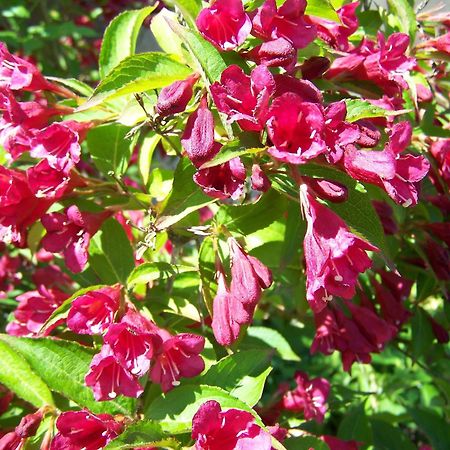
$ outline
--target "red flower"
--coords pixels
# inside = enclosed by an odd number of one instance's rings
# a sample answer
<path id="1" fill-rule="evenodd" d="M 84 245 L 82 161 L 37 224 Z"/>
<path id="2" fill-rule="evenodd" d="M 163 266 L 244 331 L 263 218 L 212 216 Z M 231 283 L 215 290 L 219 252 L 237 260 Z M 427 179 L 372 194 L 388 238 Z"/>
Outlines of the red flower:
<path id="1" fill-rule="evenodd" d="M 271 436 L 258 425 L 255 422 L 255 418 L 248 412 L 236 409 L 229 409 L 223 412 L 219 403 L 213 400 L 211 400 L 202 404 L 192 420 L 192 438 L 196 441 L 195 446 L 196 450 L 248 450 L 252 449 L 265 450 L 271 450 Z"/>
<path id="2" fill-rule="evenodd" d="M 27 169 L 27 178 L 31 192 L 38 198 L 44 198 L 53 200 L 57 200 L 63 196 L 67 192 L 70 181 L 70 176 L 62 171 L 50 167 L 48 161 L 44 159 L 39 162 L 36 166 Z"/>
<path id="3" fill-rule="evenodd" d="M 293 412 L 303 412 L 305 420 L 315 420 L 320 423 L 322 423 L 327 409 L 326 404 L 330 388 L 330 383 L 324 378 L 315 378 L 310 380 L 307 374 L 298 371 L 295 376 L 295 380 L 297 385 L 295 389 L 284 394 L 282 401 L 283 408 Z"/>
<path id="4" fill-rule="evenodd" d="M 251 184 L 252 188 L 259 191 L 266 192 L 271 186 L 271 182 L 270 180 L 258 164 L 252 164 Z"/>
<path id="5" fill-rule="evenodd" d="M 438 164 L 439 173 L 450 188 L 450 138 L 447 139 L 439 139 L 435 141 L 431 144 L 430 151 L 434 158 Z"/>
<path id="6" fill-rule="evenodd" d="M 330 449 L 331 450 L 358 450 L 361 444 L 353 440 L 347 441 L 342 440 L 336 437 L 327 435 L 323 435 L 320 439 L 326 443 Z"/>
<path id="7" fill-rule="evenodd" d="M 353 234 L 342 219 L 329 209 L 315 200 L 308 192 L 306 185 L 302 185 L 300 191 L 302 207 L 307 223 L 307 230 L 304 241 L 304 252 L 306 264 L 307 286 L 307 299 L 314 311 L 318 312 L 325 307 L 334 295 L 349 299 L 355 294 L 355 287 L 358 275 L 371 267 L 371 261 L 365 251 L 379 251 L 376 247 Z"/>
<path id="8" fill-rule="evenodd" d="M 87 410 L 73 411 L 64 412 L 57 418 L 56 425 L 58 431 L 51 444 L 50 450 L 97 450 L 106 446 L 106 444 L 118 436 L 123 430 L 123 425 L 115 421 L 112 415 L 106 414 L 102 414 L 96 415 Z"/>
<path id="9" fill-rule="evenodd" d="M 68 327 L 77 334 L 99 334 L 107 330 L 113 322 L 116 313 L 119 308 L 121 291 L 121 286 L 117 284 L 111 287 L 104 287 L 97 290 L 90 291 L 78 297 L 73 301 L 68 315 L 67 322 Z"/>
<path id="10" fill-rule="evenodd" d="M 210 42 L 220 50 L 228 51 L 232 50 L 242 44 L 250 33 L 252 26 L 251 20 L 245 12 L 241 0 L 215 0 L 211 6 L 202 10 L 196 20 L 196 24 L 202 36 Z"/>
<path id="11" fill-rule="evenodd" d="M 242 52 L 242 55 L 247 59 L 249 59 L 255 62 L 259 65 L 264 65 L 270 67 L 283 67 L 288 72 L 292 71 L 297 61 L 297 51 L 290 41 L 282 37 L 265 42 L 257 46 L 246 52 Z"/>

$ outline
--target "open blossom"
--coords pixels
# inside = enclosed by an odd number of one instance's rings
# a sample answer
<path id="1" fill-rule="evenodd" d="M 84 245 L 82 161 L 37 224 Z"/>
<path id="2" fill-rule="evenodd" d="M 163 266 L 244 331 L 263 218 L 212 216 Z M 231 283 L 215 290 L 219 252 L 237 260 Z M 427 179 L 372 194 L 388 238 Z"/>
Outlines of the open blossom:
<path id="1" fill-rule="evenodd" d="M 313 198 L 304 184 L 300 187 L 302 208 L 307 222 L 307 230 L 304 241 L 304 252 L 306 264 L 307 288 L 307 299 L 312 309 L 317 312 L 324 308 L 334 295 L 349 299 L 355 294 L 355 287 L 358 275 L 371 267 L 371 261 L 366 252 L 371 251 L 378 251 L 377 247 L 351 233 L 345 222 L 333 212 Z"/>
<path id="2" fill-rule="evenodd" d="M 271 450 L 271 435 L 256 424 L 254 416 L 248 412 L 232 408 L 225 411 L 222 410 L 220 405 L 217 401 L 211 400 L 202 404 L 192 420 L 192 437 L 195 441 L 195 450 L 243 450 L 248 449 Z"/>
<path id="3" fill-rule="evenodd" d="M 69 296 L 65 293 L 55 288 L 49 289 L 41 285 L 37 290 L 27 292 L 17 296 L 18 306 L 14 313 L 14 321 L 7 325 L 6 329 L 8 334 L 22 336 L 30 336 L 37 335 L 46 321 L 51 315 L 55 309 L 59 307 Z M 47 329 L 48 334 L 51 329 Z M 54 324 L 53 328 L 58 325 Z"/>
<path id="4" fill-rule="evenodd" d="M 70 179 L 69 175 L 50 166 L 47 160 L 43 159 L 37 164 L 26 171 L 29 187 L 32 193 L 38 198 L 44 198 L 53 200 L 57 200 L 63 196 L 67 191 L 69 187 Z"/>
<path id="5" fill-rule="evenodd" d="M 233 49 L 242 44 L 250 33 L 252 26 L 250 18 L 245 12 L 241 0 L 214 0 L 211 6 L 202 10 L 196 20 L 196 24 L 202 36 L 210 42 L 220 50 L 228 51 Z"/>
<path id="6" fill-rule="evenodd" d="M 155 108 L 156 112 L 163 117 L 181 112 L 185 110 L 193 94 L 193 87 L 199 78 L 200 76 L 196 73 L 183 80 L 176 81 L 168 86 L 164 87 L 159 94 Z"/>
<path id="7" fill-rule="evenodd" d="M 244 188 L 244 183 L 246 179 L 246 173 L 245 168 L 238 156 L 222 164 L 208 168 L 198 170 L 193 177 L 195 183 L 201 187 L 204 193 L 211 197 L 220 199 L 231 198 L 235 200 L 239 198 L 243 194 Z"/>
<path id="8" fill-rule="evenodd" d="M 10 169 L 0 166 L 0 241 L 7 242 L 12 242 L 18 245 L 22 245 L 25 241 L 27 228 L 42 216 L 52 203 L 50 200 L 37 198 L 30 190 L 26 176 L 24 172 Z"/>
<path id="9" fill-rule="evenodd" d="M 204 337 L 194 334 L 184 333 L 173 336 L 166 331 L 162 329 L 158 330 L 159 342 L 155 342 L 155 353 L 153 357 L 153 364 L 150 370 L 150 377 L 153 382 L 160 384 L 163 392 L 167 392 L 180 384 L 179 380 L 183 377 L 194 377 L 200 374 L 204 369 L 205 365 L 203 360 L 199 353 L 203 350 L 205 343 Z"/>
<path id="10" fill-rule="evenodd" d="M 295 389 L 286 393 L 283 397 L 282 402 L 283 407 L 288 410 L 297 413 L 302 412 L 306 420 L 315 420 L 322 424 L 327 407 L 326 404 L 330 388 L 330 383 L 324 378 L 319 378 L 309 379 L 308 375 L 302 372 L 296 372 L 295 379 L 297 385 Z"/>
<path id="11" fill-rule="evenodd" d="M 269 137 L 273 144 L 268 151 L 272 156 L 279 160 L 293 164 L 303 164 L 325 152 L 327 148 L 322 136 L 325 121 L 321 108 L 316 104 L 302 101 L 301 97 L 291 92 L 288 92 L 275 99 L 270 108 L 268 113 L 267 128 Z"/>
<path id="12" fill-rule="evenodd" d="M 269 100 L 275 90 L 275 84 L 273 76 L 265 66 L 258 66 L 252 71 L 250 76 L 246 75 L 241 68 L 235 65 L 231 65 L 222 72 L 220 82 L 215 82 L 211 87 L 211 93 L 214 101 L 219 111 L 226 114 L 230 122 L 237 121 L 241 128 L 246 131 L 260 131 L 264 128 L 265 120 L 269 104 Z"/>
<path id="13" fill-rule="evenodd" d="M 58 432 L 53 439 L 51 445 L 50 450 L 97 450 L 106 446 L 106 444 L 118 436 L 123 430 L 123 425 L 113 419 L 115 418 L 108 414 L 100 414 L 96 415 L 85 409 L 80 411 L 71 411 L 63 412 L 58 418 L 56 422 L 56 427 Z"/>
<path id="14" fill-rule="evenodd" d="M 110 287 L 108 286 L 98 289 L 90 291 L 78 297 L 73 301 L 68 315 L 67 324 L 70 329 L 76 333 L 81 334 L 99 334 L 107 330 L 113 322 L 116 313 L 119 308 L 121 291 L 121 286 L 118 284 Z"/>
<path id="15" fill-rule="evenodd" d="M 253 17 L 253 25 L 252 34 L 265 40 L 271 40 L 279 38 L 284 38 L 290 41 L 296 49 L 300 49 L 305 47 L 316 38 L 316 27 L 304 13 L 306 8 L 306 0 L 287 0 L 278 9 L 275 0 L 266 0 Z"/>
<path id="16" fill-rule="evenodd" d="M 42 246 L 48 251 L 54 253 L 62 252 L 64 256 L 67 267 L 74 273 L 81 272 L 87 263 L 88 257 L 88 250 L 90 239 L 98 230 L 103 222 L 110 214 L 109 212 L 97 213 L 93 213 L 81 212 L 76 205 L 72 205 L 63 213 L 54 213 L 46 214 L 42 219 L 42 223 L 47 231 L 47 233 L 42 240 Z"/>
<path id="17" fill-rule="evenodd" d="M 345 152 L 344 159 L 345 170 L 355 179 L 375 184 L 385 189 L 389 196 L 395 201 L 405 207 L 417 204 L 418 198 L 418 184 L 428 172 L 430 165 L 427 159 L 423 155 L 415 156 L 411 154 L 400 155 L 410 143 L 412 132 L 411 125 L 407 122 L 401 122 L 394 125 L 390 133 L 390 138 L 383 151 L 372 151 L 358 150 L 353 146 L 348 146 Z"/>

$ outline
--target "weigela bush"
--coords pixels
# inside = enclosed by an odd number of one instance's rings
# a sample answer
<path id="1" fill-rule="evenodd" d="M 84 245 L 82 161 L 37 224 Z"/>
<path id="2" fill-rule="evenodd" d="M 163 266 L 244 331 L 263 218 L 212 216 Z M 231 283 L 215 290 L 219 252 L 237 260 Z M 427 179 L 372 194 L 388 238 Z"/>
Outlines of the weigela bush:
<path id="1" fill-rule="evenodd" d="M 43 76 L 42 46 L 36 45 L 37 61 L 0 43 L 0 307 L 3 332 L 0 336 L 0 449 L 96 450 L 101 448 L 229 450 L 314 449 L 448 449 L 449 381 L 447 372 L 449 308 L 450 79 L 448 74 L 450 14 L 444 9 L 424 10 L 426 1 L 414 9 L 407 0 L 389 0 L 387 9 L 344 0 L 217 0 L 209 2 L 176 0 L 136 9 L 124 2 L 102 2 L 101 21 L 112 19 L 103 36 L 96 72 L 90 69 L 96 46 L 87 56 L 85 41 L 73 47 L 84 76 Z M 95 29 L 95 13 L 85 2 L 77 2 L 73 22 Z M 142 41 L 153 39 L 161 51 L 137 52 L 139 31 Z M 53 47 L 62 58 L 68 55 L 66 34 Z M 28 17 L 19 6 L 4 13 L 8 24 L 16 14 Z"/>

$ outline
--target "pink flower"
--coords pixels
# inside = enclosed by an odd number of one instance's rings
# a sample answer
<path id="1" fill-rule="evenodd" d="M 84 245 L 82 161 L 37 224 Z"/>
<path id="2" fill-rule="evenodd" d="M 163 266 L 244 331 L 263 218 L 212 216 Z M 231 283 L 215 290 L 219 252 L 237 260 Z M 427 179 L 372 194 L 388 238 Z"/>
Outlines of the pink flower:
<path id="1" fill-rule="evenodd" d="M 119 308 L 121 292 L 121 286 L 117 284 L 110 287 L 109 286 L 90 291 L 76 298 L 72 303 L 67 320 L 67 324 L 70 329 L 76 333 L 81 334 L 99 334 L 107 330 L 113 322 L 116 313 Z"/>
<path id="2" fill-rule="evenodd" d="M 253 27 L 252 32 L 255 36 L 260 37 L 265 40 L 270 40 L 283 37 L 291 42 L 295 48 L 299 49 L 305 47 L 315 39 L 316 35 L 316 27 L 310 22 L 309 17 L 304 15 L 306 4 L 306 0 L 286 0 L 280 8 L 277 8 L 275 0 L 266 0 L 253 18 Z"/>
<path id="3" fill-rule="evenodd" d="M 204 163 L 212 159 L 219 152 L 220 145 L 214 142 L 214 122 L 212 113 L 208 108 L 206 96 L 203 96 L 197 110 L 189 116 L 185 129 L 181 138 L 181 143 L 189 158 L 196 167 L 200 167 Z"/>
<path id="4" fill-rule="evenodd" d="M 6 329 L 8 334 L 22 336 L 33 336 L 38 334 L 46 321 L 51 315 L 55 309 L 61 305 L 69 296 L 63 292 L 57 289 L 48 289 L 41 285 L 36 291 L 30 291 L 20 295 L 17 298 L 19 305 L 14 313 L 15 321 L 8 324 Z M 51 330 L 59 324 L 55 324 L 52 328 L 45 331 L 47 335 Z"/>
<path id="5" fill-rule="evenodd" d="M 439 280 L 447 281 L 450 280 L 450 253 L 448 249 L 441 245 L 431 238 L 428 238 L 425 243 L 424 248 L 428 261 L 432 268 L 435 274 Z"/>
<path id="6" fill-rule="evenodd" d="M 418 45 L 417 47 L 420 48 L 424 47 L 430 49 L 434 49 L 440 52 L 450 54 L 450 32 L 447 32 L 447 33 L 436 38 L 427 40 L 427 41 Z"/>
<path id="7" fill-rule="evenodd" d="M 331 450 L 358 450 L 361 444 L 353 440 L 347 441 L 342 440 L 336 437 L 327 435 L 323 435 L 320 439 L 326 443 L 330 449 Z"/>
<path id="8" fill-rule="evenodd" d="M 150 370 L 150 377 L 153 382 L 160 384 L 163 392 L 167 392 L 180 384 L 180 378 L 185 377 L 194 377 L 198 375 L 203 371 L 205 366 L 203 360 L 199 354 L 203 350 L 205 343 L 205 339 L 201 336 L 193 334 L 184 333 L 173 336 L 165 330 L 158 330 L 159 339 L 159 343 L 155 343 L 155 352 L 153 358 L 153 364 Z"/>
<path id="9" fill-rule="evenodd" d="M 13 242 L 21 246 L 25 241 L 27 228 L 42 216 L 53 202 L 46 199 L 39 199 L 34 196 L 30 190 L 25 174 L 21 171 L 13 170 L 0 166 L 0 241 L 7 242 Z"/>
<path id="10" fill-rule="evenodd" d="M 24 90 L 28 91 L 45 90 L 52 90 L 55 88 L 51 83 L 47 82 L 35 65 L 17 56 L 10 54 L 5 44 L 0 42 L 0 86 L 4 86 L 12 90 Z"/>
<path id="11" fill-rule="evenodd" d="M 20 256 L 13 257 L 5 253 L 0 258 L 0 299 L 6 297 L 5 293 L 13 290 L 16 285 L 20 283 L 21 277 L 20 268 L 22 264 L 22 260 Z"/>
<path id="12" fill-rule="evenodd" d="M 242 194 L 244 189 L 244 183 L 246 179 L 246 173 L 245 168 L 240 159 L 237 157 L 220 165 L 198 170 L 193 178 L 195 183 L 200 186 L 205 194 L 211 197 L 220 199 L 231 198 L 235 200 L 239 198 Z"/>
<path id="13" fill-rule="evenodd" d="M 186 108 L 193 94 L 193 87 L 200 76 L 196 73 L 183 80 L 177 81 L 168 86 L 163 88 L 158 96 L 157 103 L 155 107 L 156 112 L 161 116 L 164 117 L 178 113 L 183 112 Z"/>
<path id="14" fill-rule="evenodd" d="M 253 189 L 260 191 L 265 192 L 270 189 L 271 185 L 271 181 L 270 180 L 258 164 L 252 164 L 251 184 Z"/>
<path id="15" fill-rule="evenodd" d="M 123 425 L 115 421 L 113 416 L 106 414 L 102 414 L 96 415 L 85 409 L 80 411 L 70 411 L 64 412 L 57 418 L 56 425 L 58 431 L 51 444 L 50 450 L 97 450 L 106 446 L 106 444 L 118 436 L 123 430 Z"/>
<path id="16" fill-rule="evenodd" d="M 54 122 L 49 126 L 37 132 L 31 142 L 31 147 L 30 156 L 37 158 L 45 158 L 50 167 L 66 174 L 80 161 L 81 148 L 80 147 L 78 133 L 70 128 L 65 122 Z"/>
<path id="17" fill-rule="evenodd" d="M 342 219 L 325 206 L 321 204 L 309 194 L 306 185 L 302 185 L 300 191 L 302 208 L 307 222 L 307 230 L 304 241 L 304 253 L 306 264 L 307 286 L 307 299 L 314 312 L 320 312 L 334 296 L 338 296 L 349 299 L 355 294 L 355 287 L 358 275 L 371 267 L 371 261 L 365 252 L 370 251 L 378 251 L 378 248 L 353 234 Z"/>
<path id="18" fill-rule="evenodd" d="M 29 187 L 32 193 L 38 198 L 44 198 L 56 201 L 62 197 L 68 190 L 70 180 L 70 176 L 62 171 L 52 168 L 46 159 L 40 161 L 37 165 L 31 167 L 26 171 Z"/>
<path id="19" fill-rule="evenodd" d="M 337 10 L 341 23 L 339 23 L 321 18 L 315 17 L 310 18 L 311 22 L 316 25 L 318 37 L 334 48 L 341 51 L 348 51 L 351 45 L 348 40 L 349 36 L 353 34 L 358 29 L 358 19 L 356 15 L 356 10 L 359 5 L 359 2 L 354 2 L 343 6 Z"/>
<path id="20" fill-rule="evenodd" d="M 267 127 L 268 133 L 273 145 L 268 151 L 275 159 L 293 164 L 304 164 L 309 160 L 318 156 L 326 151 L 326 145 L 322 137 L 322 133 L 324 128 L 324 116 L 319 106 L 313 103 L 305 102 L 296 94 L 288 92 L 275 99 L 270 108 L 268 114 Z"/>
<path id="21" fill-rule="evenodd" d="M 89 371 L 85 377 L 85 384 L 93 389 L 94 398 L 98 401 L 104 401 L 113 399 L 121 394 L 128 397 L 138 398 L 142 393 L 143 389 L 136 377 L 127 370 L 117 358 L 109 345 L 103 345 L 101 352 L 95 355 L 91 362 Z"/>
<path id="22" fill-rule="evenodd" d="M 446 139 L 439 139 L 433 142 L 430 148 L 430 152 L 436 161 L 438 165 L 438 170 L 440 175 L 445 181 L 450 188 L 450 138 Z"/>
<path id="23" fill-rule="evenodd" d="M 214 101 L 219 111 L 225 113 L 228 117 L 230 122 L 238 121 L 241 128 L 246 131 L 261 131 L 264 127 L 269 101 L 275 90 L 275 83 L 273 77 L 269 71 L 265 66 L 258 66 L 253 69 L 250 76 L 246 75 L 241 68 L 235 65 L 231 65 L 222 72 L 220 83 L 216 82 L 211 86 L 211 93 Z"/>
<path id="24" fill-rule="evenodd" d="M 195 446 L 196 450 L 248 450 L 252 449 L 265 450 L 271 450 L 271 436 L 258 425 L 255 422 L 255 418 L 248 412 L 232 408 L 222 412 L 219 402 L 211 400 L 202 404 L 192 420 L 192 438 L 196 441 Z"/>
<path id="25" fill-rule="evenodd" d="M 265 42 L 253 48 L 249 51 L 240 53 L 247 59 L 249 59 L 255 62 L 259 65 L 264 65 L 270 67 L 283 67 L 288 72 L 292 71 L 297 61 L 297 51 L 290 41 L 282 37 Z"/>
<path id="26" fill-rule="evenodd" d="M 250 33 L 252 26 L 251 20 L 245 12 L 241 0 L 215 0 L 210 7 L 202 10 L 196 20 L 196 24 L 202 36 L 220 50 L 228 51 L 232 50 L 242 44 Z"/>
<path id="27" fill-rule="evenodd" d="M 302 372 L 296 372 L 295 379 L 297 385 L 295 389 L 286 393 L 283 397 L 282 402 L 284 408 L 293 412 L 303 412 L 305 420 L 315 420 L 322 424 L 327 409 L 326 402 L 330 388 L 330 383 L 324 378 L 315 378 L 310 380 L 307 374 Z"/>
<path id="28" fill-rule="evenodd" d="M 98 230 L 103 222 L 110 214 L 109 212 L 97 213 L 93 213 L 81 212 L 76 205 L 72 205 L 63 213 L 54 213 L 46 214 L 42 219 L 42 223 L 47 231 L 47 233 L 42 240 L 42 246 L 48 251 L 55 253 L 62 252 L 64 256 L 67 267 L 74 273 L 81 272 L 87 263 L 88 257 L 88 250 L 90 239 Z"/>
<path id="29" fill-rule="evenodd" d="M 345 202 L 348 197 L 348 190 L 346 186 L 338 182 L 325 179 L 306 177 L 308 176 L 302 176 L 302 180 L 317 196 L 321 198 L 332 202 L 337 203 Z"/>
<path id="30" fill-rule="evenodd" d="M 391 206 L 387 202 L 374 200 L 372 203 L 376 212 L 379 217 L 383 227 L 384 233 L 387 235 L 393 235 L 398 232 L 398 228 L 397 224 L 394 219 L 393 210 Z"/>
<path id="31" fill-rule="evenodd" d="M 39 410 L 34 413 L 28 414 L 22 418 L 18 426 L 11 432 L 4 435 L 0 440 L 0 448 L 3 450 L 19 450 L 23 448 L 26 443 L 26 439 L 36 435 L 39 426 L 42 420 L 43 416 L 42 410 Z"/>

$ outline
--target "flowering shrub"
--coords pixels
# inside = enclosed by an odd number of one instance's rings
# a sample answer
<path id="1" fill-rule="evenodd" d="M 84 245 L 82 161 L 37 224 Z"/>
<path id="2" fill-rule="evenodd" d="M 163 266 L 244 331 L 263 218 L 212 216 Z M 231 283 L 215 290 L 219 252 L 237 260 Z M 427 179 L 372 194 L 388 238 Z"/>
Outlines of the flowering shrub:
<path id="1" fill-rule="evenodd" d="M 450 152 L 449 13 L 414 11 L 406 0 L 388 0 L 388 9 L 371 10 L 364 4 L 339 0 L 214 0 L 176 0 L 116 14 L 115 8 L 133 7 L 128 2 L 104 2 L 102 20 L 114 17 L 104 33 L 99 56 L 98 83 L 93 87 L 94 75 L 55 77 L 41 71 L 43 48 L 36 46 L 37 62 L 0 43 L 0 307 L 0 449 L 165 449 L 230 450 L 449 449 L 448 426 L 450 381 L 447 374 L 450 264 L 449 214 Z M 136 53 L 139 29 L 149 27 L 162 51 Z M 76 55 L 83 68 L 83 42 Z M 92 12 L 84 2 L 74 2 Z"/>

